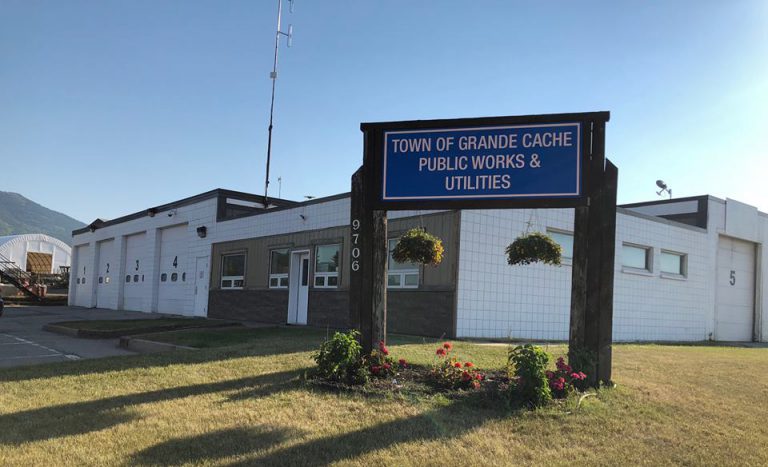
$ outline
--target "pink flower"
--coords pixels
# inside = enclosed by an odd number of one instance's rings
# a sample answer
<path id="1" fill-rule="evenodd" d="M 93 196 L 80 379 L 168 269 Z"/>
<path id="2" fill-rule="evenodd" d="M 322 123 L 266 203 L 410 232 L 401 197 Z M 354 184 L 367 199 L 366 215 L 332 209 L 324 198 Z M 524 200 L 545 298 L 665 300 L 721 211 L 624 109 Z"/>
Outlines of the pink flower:
<path id="1" fill-rule="evenodd" d="M 443 348 L 450 351 L 451 349 L 452 351 L 452 343 L 448 342 L 446 342 L 443 344 Z"/>
<path id="2" fill-rule="evenodd" d="M 580 380 L 581 378 L 579 374 L 577 373 L 571 373 L 570 376 L 573 380 L 574 379 Z"/>
<path id="3" fill-rule="evenodd" d="M 437 355 L 440 356 L 445 356 L 446 354 L 446 350 L 443 348 L 438 348 L 436 352 Z"/>
<path id="4" fill-rule="evenodd" d="M 402 367 L 406 367 L 407 365 L 407 363 L 405 359 L 401 359 L 400 358 L 399 363 Z"/>
<path id="5" fill-rule="evenodd" d="M 545 374 L 547 378 L 551 380 L 554 376 L 554 373 L 551 371 L 546 371 Z"/>
<path id="6" fill-rule="evenodd" d="M 470 368 L 474 366 L 472 362 L 467 362 L 463 365 L 465 366 L 463 367 Z"/>
<path id="7" fill-rule="evenodd" d="M 473 381 L 472 384 L 472 388 L 475 389 L 479 389 L 480 387 L 480 383 L 477 381 Z"/>
<path id="8" fill-rule="evenodd" d="M 472 379 L 472 376 L 467 371 L 463 371 L 461 377 L 463 382 L 464 381 L 468 381 Z"/>
<path id="9" fill-rule="evenodd" d="M 482 381 L 484 378 L 483 374 L 479 373 L 478 372 L 475 376 L 475 377 L 478 381 Z"/>
<path id="10" fill-rule="evenodd" d="M 461 368 L 462 366 L 460 362 L 456 362 L 455 364 L 454 362 L 454 367 L 457 368 Z"/>
<path id="11" fill-rule="evenodd" d="M 581 380 L 582 380 L 586 379 L 587 375 L 582 372 L 577 373 L 579 374 Z"/>
<path id="12" fill-rule="evenodd" d="M 375 375 L 377 375 L 379 373 L 380 369 L 380 367 L 378 366 L 372 366 L 371 368 L 371 372 Z"/>
<path id="13" fill-rule="evenodd" d="M 391 369 L 391 364 L 387 363 L 386 363 L 382 366 L 387 370 Z"/>

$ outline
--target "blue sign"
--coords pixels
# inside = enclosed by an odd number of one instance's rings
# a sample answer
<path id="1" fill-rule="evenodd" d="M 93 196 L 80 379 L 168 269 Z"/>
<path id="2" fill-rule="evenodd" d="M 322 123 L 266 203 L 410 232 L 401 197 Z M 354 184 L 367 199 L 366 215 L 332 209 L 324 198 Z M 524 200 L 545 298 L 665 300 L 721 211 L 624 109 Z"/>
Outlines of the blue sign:
<path id="1" fill-rule="evenodd" d="M 580 123 L 517 125 L 452 129 L 385 131 L 383 161 L 383 201 L 416 200 L 516 199 L 553 198 L 576 198 L 582 195 Z"/>

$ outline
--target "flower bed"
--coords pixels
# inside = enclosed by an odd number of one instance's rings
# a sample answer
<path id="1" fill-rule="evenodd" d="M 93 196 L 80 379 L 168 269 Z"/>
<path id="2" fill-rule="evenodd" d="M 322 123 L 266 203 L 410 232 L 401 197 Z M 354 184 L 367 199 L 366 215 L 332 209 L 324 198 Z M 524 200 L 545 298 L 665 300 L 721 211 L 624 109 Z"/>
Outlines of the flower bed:
<path id="1" fill-rule="evenodd" d="M 314 357 L 318 365 L 317 371 L 306 379 L 308 383 L 318 387 L 383 396 L 395 394 L 415 396 L 426 396 L 441 394 L 451 397 L 463 397 L 472 394 L 482 394 L 482 398 L 505 401 L 506 406 L 536 408 L 560 400 L 564 400 L 581 389 L 587 377 L 584 373 L 573 368 L 561 357 L 556 362 L 554 371 L 549 369 L 550 356 L 540 348 L 530 345 L 519 346 L 510 350 L 508 368 L 492 371 L 479 370 L 473 362 L 460 357 L 450 341 L 443 343 L 435 351 L 432 365 L 412 365 L 404 359 L 397 359 L 383 341 L 368 355 L 363 355 L 356 330 L 348 333 L 336 333 L 333 338 L 323 344 Z"/>

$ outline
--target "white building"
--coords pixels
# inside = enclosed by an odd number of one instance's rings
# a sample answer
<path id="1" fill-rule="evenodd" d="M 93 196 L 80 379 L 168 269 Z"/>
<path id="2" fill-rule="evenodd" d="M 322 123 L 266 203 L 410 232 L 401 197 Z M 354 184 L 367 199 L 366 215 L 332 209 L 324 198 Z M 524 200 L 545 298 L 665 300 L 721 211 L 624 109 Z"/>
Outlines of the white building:
<path id="1" fill-rule="evenodd" d="M 110 221 L 98 221 L 73 233 L 74 250 L 70 291 L 70 305 L 337 327 L 349 326 L 349 234 L 350 198 L 346 194 L 299 203 L 276 199 L 266 211 L 259 196 L 224 190 L 213 191 Z M 763 246 L 768 239 L 768 216 L 743 203 L 705 196 L 628 205 L 618 208 L 617 219 L 614 315 L 614 341 L 768 341 L 768 304 L 763 293 L 768 281 L 761 271 L 766 258 Z M 504 254 L 504 247 L 527 229 L 549 231 L 569 255 L 573 224 L 573 209 L 545 210 L 474 210 L 431 212 L 389 212 L 390 239 L 412 226 L 424 226 L 445 240 L 446 260 L 438 268 L 391 264 L 388 298 L 388 329 L 397 332 L 436 336 L 567 340 L 568 334 L 571 268 L 566 257 L 564 266 L 508 266 Z"/>

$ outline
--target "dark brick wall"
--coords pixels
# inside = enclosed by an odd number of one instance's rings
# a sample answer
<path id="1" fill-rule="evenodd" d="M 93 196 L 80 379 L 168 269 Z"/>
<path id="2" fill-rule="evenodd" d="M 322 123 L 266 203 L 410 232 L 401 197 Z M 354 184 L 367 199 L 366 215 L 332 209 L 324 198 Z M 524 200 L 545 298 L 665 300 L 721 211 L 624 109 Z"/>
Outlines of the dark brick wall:
<path id="1" fill-rule="evenodd" d="M 287 322 L 288 290 L 210 290 L 209 295 L 209 308 L 208 317 L 217 318 L 283 324 Z"/>
<path id="2" fill-rule="evenodd" d="M 436 337 L 455 337 L 455 332 L 453 323 L 454 291 L 443 291 L 389 290 L 387 296 L 387 332 Z"/>
<path id="3" fill-rule="evenodd" d="M 390 290 L 388 294 L 388 315 L 387 324 L 388 332 L 435 337 L 455 337 L 453 322 L 454 291 Z M 287 320 L 288 294 L 286 290 L 210 290 L 209 317 L 216 318 L 255 321 L 269 323 L 284 324 Z M 345 329 L 349 327 L 349 294 L 347 290 L 335 291 L 324 291 L 309 289 L 308 324 L 317 327 L 328 327 L 336 329 Z"/>
<path id="4" fill-rule="evenodd" d="M 314 290 L 310 289 L 309 295 L 308 312 L 308 324 L 313 326 L 345 329 L 349 327 L 349 295 L 348 291 L 328 291 Z"/>

